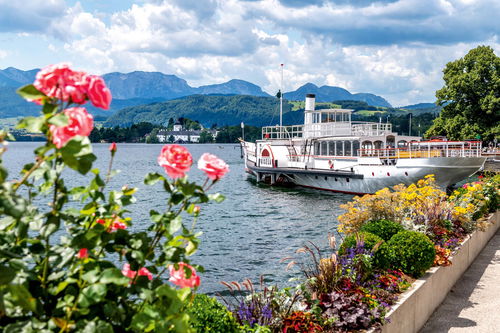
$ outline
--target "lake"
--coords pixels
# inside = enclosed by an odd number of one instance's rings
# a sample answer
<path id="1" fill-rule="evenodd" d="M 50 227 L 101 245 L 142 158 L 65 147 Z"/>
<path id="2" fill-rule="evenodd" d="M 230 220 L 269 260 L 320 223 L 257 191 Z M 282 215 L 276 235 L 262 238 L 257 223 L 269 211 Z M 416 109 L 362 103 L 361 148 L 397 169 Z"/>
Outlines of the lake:
<path id="1" fill-rule="evenodd" d="M 291 256 L 300 247 L 311 242 L 323 249 L 328 249 L 327 233 L 336 231 L 338 215 L 342 213 L 339 205 L 352 199 L 352 195 L 338 194 L 299 188 L 279 188 L 258 184 L 245 172 L 239 146 L 234 144 L 191 144 L 186 146 L 192 154 L 195 162 L 189 174 L 190 179 L 200 182 L 205 179 L 204 173 L 197 169 L 196 162 L 203 152 L 208 152 L 216 155 L 228 163 L 231 171 L 209 192 L 219 192 L 226 196 L 226 200 L 219 204 L 213 203 L 201 206 L 201 212 L 196 229 L 202 232 L 200 249 L 192 258 L 193 263 L 204 265 L 205 271 L 201 276 L 202 280 L 200 291 L 207 293 L 223 293 L 227 290 L 219 281 L 241 281 L 249 277 L 256 284 L 262 275 L 268 284 L 277 284 L 283 287 L 290 278 L 301 276 L 297 269 L 290 271 L 285 271 L 286 264 L 280 263 L 280 259 Z M 155 171 L 163 173 L 156 160 L 163 145 L 157 144 L 118 144 L 118 150 L 115 156 L 114 168 L 122 171 L 110 182 L 109 187 L 114 189 L 126 185 L 140 188 L 136 194 L 137 202 L 129 207 L 135 230 L 145 230 L 150 222 L 148 213 L 150 209 L 161 210 L 166 200 L 166 193 L 161 190 L 161 186 L 148 187 L 143 184 L 143 178 L 146 173 Z M 25 142 L 14 142 L 9 145 L 9 149 L 4 155 L 4 162 L 8 169 L 10 179 L 14 178 L 24 164 L 33 160 L 33 150 L 41 143 Z M 93 144 L 94 152 L 99 159 L 93 164 L 104 173 L 108 166 L 110 155 L 108 150 L 109 144 Z M 65 178 L 68 186 L 74 186 L 85 183 L 85 178 L 69 170 Z"/>

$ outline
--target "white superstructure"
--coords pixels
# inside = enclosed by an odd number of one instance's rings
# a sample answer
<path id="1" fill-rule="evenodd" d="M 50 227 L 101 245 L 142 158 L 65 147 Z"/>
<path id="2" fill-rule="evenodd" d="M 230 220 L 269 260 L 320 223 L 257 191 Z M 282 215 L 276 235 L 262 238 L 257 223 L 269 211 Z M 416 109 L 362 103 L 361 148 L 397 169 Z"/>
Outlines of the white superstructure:
<path id="1" fill-rule="evenodd" d="M 422 141 L 421 137 L 400 135 L 393 133 L 391 123 L 356 122 L 351 121 L 352 110 L 342 109 L 315 109 L 315 96 L 309 93 L 306 97 L 304 125 L 271 126 L 262 128 L 262 138 L 254 143 L 242 141 L 246 171 L 256 176 L 258 181 L 267 181 L 271 183 L 290 183 L 306 187 L 349 193 L 373 193 L 382 188 L 399 184 L 412 184 L 428 174 L 434 174 L 437 182 L 443 188 L 451 185 L 473 174 L 483 166 L 485 158 L 481 156 L 481 141 L 446 141 L 440 140 Z"/>

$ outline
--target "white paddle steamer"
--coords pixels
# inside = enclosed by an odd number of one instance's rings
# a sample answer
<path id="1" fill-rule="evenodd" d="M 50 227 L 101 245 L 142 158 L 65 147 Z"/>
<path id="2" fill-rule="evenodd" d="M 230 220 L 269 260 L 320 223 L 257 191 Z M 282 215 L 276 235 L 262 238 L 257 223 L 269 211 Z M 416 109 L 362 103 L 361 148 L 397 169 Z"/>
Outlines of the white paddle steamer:
<path id="1" fill-rule="evenodd" d="M 429 174 L 434 174 L 439 187 L 445 188 L 473 174 L 483 167 L 486 158 L 481 157 L 481 141 L 456 141 L 436 140 L 424 141 L 421 137 L 400 135 L 392 131 L 392 127 L 390 123 L 356 122 L 350 120 L 353 110 L 343 109 L 315 109 L 315 95 L 307 94 L 305 106 L 305 119 L 303 125 L 262 127 L 262 139 L 255 142 L 241 141 L 246 171 L 256 177 L 258 181 L 267 182 L 271 184 L 292 184 L 312 188 L 337 192 L 358 194 L 373 193 L 383 188 L 401 184 L 409 185 Z"/>

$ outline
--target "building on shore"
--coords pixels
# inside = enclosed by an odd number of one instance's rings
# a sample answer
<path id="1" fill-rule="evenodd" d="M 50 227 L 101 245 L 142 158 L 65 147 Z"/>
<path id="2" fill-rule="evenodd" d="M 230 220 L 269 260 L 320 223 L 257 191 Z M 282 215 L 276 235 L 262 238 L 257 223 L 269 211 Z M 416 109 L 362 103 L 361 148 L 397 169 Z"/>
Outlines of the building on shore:
<path id="1" fill-rule="evenodd" d="M 176 123 L 173 127 L 173 131 L 164 130 L 160 130 L 157 135 L 158 142 L 162 143 L 166 142 L 179 143 L 196 143 L 200 142 L 200 138 L 203 132 L 208 132 L 214 140 L 216 136 L 218 131 L 205 129 L 199 130 L 187 130 L 180 124 Z"/>

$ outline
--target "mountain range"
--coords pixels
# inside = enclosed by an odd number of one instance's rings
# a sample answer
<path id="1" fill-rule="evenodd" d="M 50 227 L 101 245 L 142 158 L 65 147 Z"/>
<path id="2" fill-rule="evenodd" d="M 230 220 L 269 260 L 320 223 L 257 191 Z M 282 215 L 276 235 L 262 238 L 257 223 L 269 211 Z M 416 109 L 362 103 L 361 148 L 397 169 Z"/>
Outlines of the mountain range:
<path id="1" fill-rule="evenodd" d="M 246 95 L 264 97 L 271 97 L 260 87 L 247 81 L 234 79 L 224 83 L 195 87 L 191 87 L 185 80 L 174 75 L 168 75 L 158 72 L 148 72 L 137 71 L 125 74 L 116 72 L 104 74 L 103 78 L 113 94 L 113 100 L 109 111 L 104 111 L 88 105 L 88 109 L 94 114 L 108 116 L 119 110 L 127 107 L 166 101 L 190 95 Z M 33 115 L 38 113 L 38 107 L 21 99 L 15 92 L 16 88 L 33 82 L 38 69 L 25 71 L 10 67 L 0 71 L 0 97 L 3 102 L 0 106 L 0 118 Z M 302 101 L 307 93 L 315 93 L 317 102 L 329 102 L 337 100 L 352 100 L 363 101 L 372 106 L 390 107 L 389 103 L 382 97 L 368 93 L 362 93 L 352 94 L 344 88 L 327 86 L 318 87 L 312 83 L 308 83 L 294 91 L 284 93 L 285 99 Z"/>

